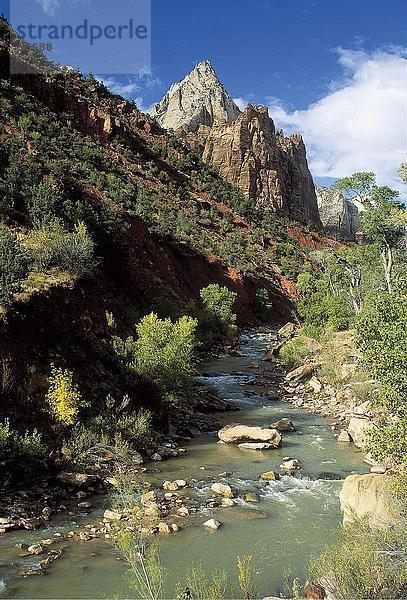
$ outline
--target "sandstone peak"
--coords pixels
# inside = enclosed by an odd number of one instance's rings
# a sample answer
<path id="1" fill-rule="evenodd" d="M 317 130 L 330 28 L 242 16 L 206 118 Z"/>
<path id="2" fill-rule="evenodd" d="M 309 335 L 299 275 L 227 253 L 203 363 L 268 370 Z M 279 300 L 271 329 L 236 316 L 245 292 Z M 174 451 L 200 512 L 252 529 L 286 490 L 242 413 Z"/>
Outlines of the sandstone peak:
<path id="1" fill-rule="evenodd" d="M 208 59 L 198 63 L 188 75 L 182 80 L 173 84 L 162 100 L 150 109 L 149 114 L 158 121 L 161 126 L 167 129 L 172 129 L 176 131 L 193 132 L 197 131 L 201 125 L 211 126 L 217 123 L 225 123 L 233 121 L 240 115 L 240 111 L 218 78 L 214 69 Z"/>

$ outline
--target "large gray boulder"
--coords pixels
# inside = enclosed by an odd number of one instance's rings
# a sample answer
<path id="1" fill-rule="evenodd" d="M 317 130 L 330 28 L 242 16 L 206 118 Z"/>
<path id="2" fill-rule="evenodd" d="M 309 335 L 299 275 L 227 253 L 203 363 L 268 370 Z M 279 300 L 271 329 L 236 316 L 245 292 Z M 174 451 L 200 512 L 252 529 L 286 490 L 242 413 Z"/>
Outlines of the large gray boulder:
<path id="1" fill-rule="evenodd" d="M 369 434 L 375 427 L 374 423 L 366 418 L 356 417 L 352 417 L 349 422 L 347 430 L 351 438 L 356 447 L 363 449 L 367 443 Z"/>
<path id="2" fill-rule="evenodd" d="M 376 474 L 371 473 L 362 475 L 356 474 L 348 476 L 344 481 L 342 489 L 340 493 L 340 503 L 343 514 L 343 524 L 349 523 L 356 517 L 362 517 L 367 514 L 371 515 L 372 520 L 372 524 L 380 526 L 385 524 L 392 520 L 392 512 L 389 506 L 389 496 L 388 492 L 389 476 L 381 474 Z"/>
<path id="3" fill-rule="evenodd" d="M 260 442 L 270 443 L 277 447 L 281 446 L 282 437 L 279 432 L 275 429 L 244 425 L 242 424 L 232 424 L 223 428 L 218 432 L 218 436 L 221 441 L 228 443 Z"/>

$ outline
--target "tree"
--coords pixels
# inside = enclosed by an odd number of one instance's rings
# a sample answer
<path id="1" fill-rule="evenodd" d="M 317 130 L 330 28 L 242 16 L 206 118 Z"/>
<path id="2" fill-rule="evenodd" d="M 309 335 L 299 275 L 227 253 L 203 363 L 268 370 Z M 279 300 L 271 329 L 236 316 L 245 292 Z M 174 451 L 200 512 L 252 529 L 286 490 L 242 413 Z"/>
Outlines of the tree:
<path id="1" fill-rule="evenodd" d="M 27 272 L 27 262 L 25 254 L 22 249 L 15 234 L 5 227 L 0 227 L 0 306 L 9 307 L 12 303 L 14 294 L 20 291 L 22 282 L 26 276 Z"/>
<path id="2" fill-rule="evenodd" d="M 197 321 L 189 316 L 184 316 L 174 323 L 169 319 L 159 319 L 156 314 L 152 313 L 143 318 L 136 327 L 138 336 L 134 346 L 134 357 L 132 365 L 140 374 L 158 385 L 164 393 L 169 394 L 183 393 L 191 385 L 193 370 L 193 358 L 196 345 L 195 332 L 197 325 Z"/>
<path id="3" fill-rule="evenodd" d="M 389 460 L 401 468 L 401 472 L 407 473 L 407 418 L 405 411 L 407 392 L 407 273 L 400 273 L 395 279 L 392 293 L 387 292 L 371 295 L 357 322 L 357 342 L 363 353 L 364 361 L 372 374 L 380 384 L 380 394 L 375 401 L 380 407 L 381 411 L 387 422 L 385 426 L 373 430 L 367 448 L 375 460 L 382 461 Z"/>
<path id="4" fill-rule="evenodd" d="M 400 166 L 399 171 L 399 175 L 402 180 L 406 183 L 407 183 L 407 163 L 402 163 Z"/>
<path id="5" fill-rule="evenodd" d="M 224 326 L 228 327 L 235 323 L 236 319 L 236 314 L 234 314 L 233 309 L 237 294 L 231 291 L 225 286 L 222 287 L 217 284 L 211 284 L 204 288 L 200 291 L 200 295 L 206 310 L 216 318 Z"/>
<path id="6" fill-rule="evenodd" d="M 358 201 L 359 203 L 364 204 L 370 196 L 372 190 L 376 184 L 375 174 L 372 172 L 356 172 L 352 175 L 339 179 L 332 185 L 332 189 L 340 191 L 346 198 Z"/>
<path id="7" fill-rule="evenodd" d="M 396 199 L 398 192 L 387 187 L 376 187 L 371 190 L 370 197 L 365 203 L 365 209 L 360 215 L 362 230 L 371 241 L 380 247 L 380 254 L 388 290 L 390 293 L 392 289 L 392 279 L 395 263 L 394 256 L 394 252 L 400 245 L 406 233 L 407 215 L 404 205 Z"/>

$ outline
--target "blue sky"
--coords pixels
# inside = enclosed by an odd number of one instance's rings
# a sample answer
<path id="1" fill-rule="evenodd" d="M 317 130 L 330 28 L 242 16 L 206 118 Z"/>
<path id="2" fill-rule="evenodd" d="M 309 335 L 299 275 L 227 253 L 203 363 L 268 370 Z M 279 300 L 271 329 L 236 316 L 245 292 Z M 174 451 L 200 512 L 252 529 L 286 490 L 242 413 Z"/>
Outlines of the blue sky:
<path id="1" fill-rule="evenodd" d="M 403 160 L 406 144 L 406 109 L 407 105 L 406 56 L 407 0 L 251 0 L 152 0 L 152 53 L 151 72 L 138 77 L 103 74 L 103 78 L 113 90 L 137 101 L 142 110 L 159 100 L 173 82 L 183 78 L 199 60 L 209 59 L 232 97 L 243 107 L 248 101 L 267 105 L 276 124 L 287 132 L 301 131 L 306 143 L 311 169 L 318 182 L 331 180 L 357 170 L 377 171 L 379 183 L 387 183 L 396 187 L 407 197 L 396 175 L 397 166 Z M 68 0 L 32 0 L 43 6 L 52 5 L 57 12 Z M 92 0 L 69 0 L 72 5 Z M 129 0 L 116 0 L 117 6 Z M 128 54 L 122 64 L 128 64 Z"/>

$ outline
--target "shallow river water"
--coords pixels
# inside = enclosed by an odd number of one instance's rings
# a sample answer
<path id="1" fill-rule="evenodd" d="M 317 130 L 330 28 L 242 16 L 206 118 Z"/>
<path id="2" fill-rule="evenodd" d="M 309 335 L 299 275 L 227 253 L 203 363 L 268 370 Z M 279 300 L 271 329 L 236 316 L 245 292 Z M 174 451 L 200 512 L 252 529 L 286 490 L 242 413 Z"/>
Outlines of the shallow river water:
<path id="1" fill-rule="evenodd" d="M 265 349 L 271 344 L 274 333 L 246 332 L 242 337 L 241 351 L 245 356 L 222 356 L 201 366 L 200 382 L 217 388 L 221 398 L 233 400 L 242 410 L 221 415 L 222 423 L 237 422 L 267 426 L 285 415 L 295 423 L 297 431 L 283 435 L 283 448 L 261 452 L 240 449 L 233 445 L 218 444 L 215 432 L 195 439 L 186 445 L 187 453 L 179 458 L 156 464 L 145 477 L 157 486 L 167 480 L 197 478 L 196 490 L 187 493 L 202 503 L 211 495 L 209 487 L 215 480 L 229 483 L 241 493 L 251 490 L 256 491 L 262 500 L 257 504 L 249 504 L 240 499 L 233 508 L 204 509 L 188 521 L 188 526 L 177 534 L 162 536 L 160 554 L 166 573 L 165 585 L 166 597 L 172 598 L 176 582 L 184 579 L 186 571 L 194 564 L 200 565 L 209 573 L 217 569 L 225 569 L 230 575 L 230 580 L 236 582 L 236 556 L 252 555 L 256 587 L 259 597 L 282 593 L 286 573 L 305 578 L 310 557 L 317 554 L 325 544 L 335 542 L 341 519 L 338 497 L 342 481 L 348 474 L 368 472 L 361 456 L 351 445 L 339 445 L 327 419 L 277 401 L 269 400 L 264 394 L 270 386 L 255 385 L 254 381 L 265 375 L 272 365 L 262 361 Z M 96 598 L 129 597 L 129 591 L 123 579 L 124 565 L 118 560 L 116 551 L 100 539 L 82 543 L 66 541 L 60 547 L 64 547 L 64 556 L 53 564 L 48 576 L 23 578 L 17 576 L 20 569 L 36 562 L 42 557 L 19 558 L 20 551 L 13 546 L 19 542 L 32 543 L 38 539 L 49 537 L 57 531 L 72 530 L 95 519 L 107 507 L 106 499 L 99 499 L 99 509 L 88 516 L 52 523 L 49 530 L 8 534 L 0 540 L 0 597 L 25 598 Z M 284 476 L 278 481 L 267 482 L 259 480 L 259 474 L 270 469 L 279 470 L 282 457 L 288 455 L 300 459 L 302 468 L 294 477 Z M 222 527 L 216 532 L 205 531 L 201 524 L 211 516 L 222 522 Z M 229 595 L 235 597 L 232 586 Z M 227 471 L 225 478 L 218 476 Z M 252 368 L 255 362 L 260 368 Z"/>

